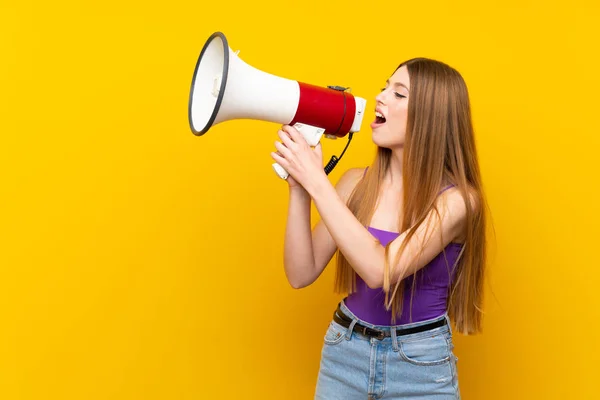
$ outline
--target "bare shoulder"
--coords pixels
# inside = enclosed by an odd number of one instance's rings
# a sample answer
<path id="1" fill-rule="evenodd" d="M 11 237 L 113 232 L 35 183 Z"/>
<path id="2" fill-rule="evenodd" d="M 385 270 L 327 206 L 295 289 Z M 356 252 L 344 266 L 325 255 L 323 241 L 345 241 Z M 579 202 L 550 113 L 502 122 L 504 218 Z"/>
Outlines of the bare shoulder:
<path id="1" fill-rule="evenodd" d="M 452 218 L 460 220 L 466 218 L 467 212 L 467 205 L 469 202 L 472 211 L 477 213 L 479 206 L 479 195 L 475 189 L 469 186 L 464 190 L 459 189 L 461 188 L 454 187 L 445 191 L 438 199 L 438 206 L 442 206 L 443 209 L 447 210 Z"/>
<path id="2" fill-rule="evenodd" d="M 362 178 L 365 172 L 365 168 L 350 168 L 344 172 L 338 181 L 335 186 L 338 193 L 345 201 L 347 200 L 358 183 Z"/>
<path id="3" fill-rule="evenodd" d="M 477 213 L 479 208 L 479 196 L 476 190 L 471 187 L 466 188 L 466 197 L 461 189 L 455 187 L 445 191 L 438 200 L 438 204 L 444 223 L 446 226 L 445 230 L 450 233 L 453 238 L 459 242 L 464 241 L 464 236 L 466 224 L 467 210 L 467 204 L 470 204 L 472 212 Z"/>
<path id="4" fill-rule="evenodd" d="M 480 197 L 478 192 L 472 187 L 468 186 L 465 191 L 467 193 L 463 194 L 460 190 L 455 193 L 455 200 L 453 201 L 460 202 L 464 208 L 468 202 L 473 212 L 477 212 L 480 205 L 479 202 Z"/>

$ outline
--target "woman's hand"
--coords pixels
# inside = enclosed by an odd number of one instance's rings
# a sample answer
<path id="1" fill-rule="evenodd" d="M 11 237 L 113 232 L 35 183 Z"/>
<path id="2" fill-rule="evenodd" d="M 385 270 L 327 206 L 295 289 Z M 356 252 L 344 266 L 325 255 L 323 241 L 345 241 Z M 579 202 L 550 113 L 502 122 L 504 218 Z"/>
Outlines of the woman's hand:
<path id="1" fill-rule="evenodd" d="M 302 185 L 310 194 L 311 190 L 327 178 L 323 168 L 323 160 L 320 142 L 312 149 L 298 130 L 293 127 L 285 124 L 278 132 L 281 142 L 276 141 L 275 145 L 277 152 L 271 152 L 271 157 L 289 173 L 288 179 L 290 186 L 297 184 Z"/>

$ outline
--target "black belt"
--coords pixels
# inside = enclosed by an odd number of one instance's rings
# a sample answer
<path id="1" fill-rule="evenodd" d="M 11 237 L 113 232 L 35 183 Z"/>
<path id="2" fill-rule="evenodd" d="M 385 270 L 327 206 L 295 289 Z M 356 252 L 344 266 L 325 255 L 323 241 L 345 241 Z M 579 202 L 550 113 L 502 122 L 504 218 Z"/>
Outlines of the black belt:
<path id="1" fill-rule="evenodd" d="M 409 328 L 396 329 L 396 335 L 399 336 L 417 333 L 440 327 L 444 326 L 447 322 L 445 318 L 438 321 L 423 325 Z M 368 337 L 374 337 L 380 339 L 391 336 L 391 329 L 385 330 L 374 329 L 357 323 L 354 326 L 353 330 Z M 338 307 L 334 313 L 333 316 L 334 321 L 343 326 L 349 329 L 352 320 L 343 313 L 338 304 Z"/>

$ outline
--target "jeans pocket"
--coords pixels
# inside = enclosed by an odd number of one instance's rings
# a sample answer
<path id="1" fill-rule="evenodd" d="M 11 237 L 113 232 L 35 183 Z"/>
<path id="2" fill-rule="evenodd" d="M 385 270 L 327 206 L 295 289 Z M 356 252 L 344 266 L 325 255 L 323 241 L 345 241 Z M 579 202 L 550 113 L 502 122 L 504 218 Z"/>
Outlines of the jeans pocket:
<path id="1" fill-rule="evenodd" d="M 331 321 L 327 330 L 325 334 L 324 339 L 325 344 L 331 345 L 335 345 L 340 343 L 344 339 L 348 329 L 342 326 L 334 321 Z"/>
<path id="2" fill-rule="evenodd" d="M 409 339 L 405 341 L 399 341 L 400 354 L 404 360 L 415 365 L 436 365 L 445 363 L 450 361 L 452 354 L 450 351 L 448 342 L 446 336 L 443 334 L 434 334 L 436 335 Z"/>

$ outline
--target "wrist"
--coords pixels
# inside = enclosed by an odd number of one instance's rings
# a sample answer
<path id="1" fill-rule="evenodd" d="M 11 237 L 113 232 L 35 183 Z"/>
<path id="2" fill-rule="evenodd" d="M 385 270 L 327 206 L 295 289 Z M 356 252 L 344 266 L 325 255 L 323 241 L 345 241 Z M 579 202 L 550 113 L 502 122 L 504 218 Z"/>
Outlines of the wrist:
<path id="1" fill-rule="evenodd" d="M 302 186 L 300 185 L 296 185 L 294 186 L 290 186 L 289 188 L 289 192 L 290 196 L 310 197 L 307 190 Z"/>
<path id="2" fill-rule="evenodd" d="M 323 173 L 319 178 L 315 179 L 308 185 L 306 189 L 310 196 L 316 201 L 323 197 L 327 197 L 332 189 L 335 194 L 335 188 L 331 184 L 327 176 Z"/>

